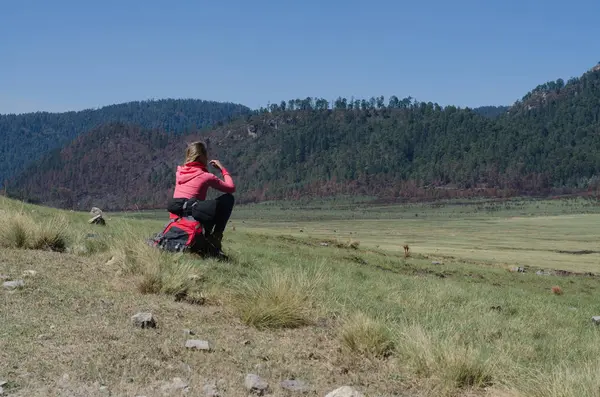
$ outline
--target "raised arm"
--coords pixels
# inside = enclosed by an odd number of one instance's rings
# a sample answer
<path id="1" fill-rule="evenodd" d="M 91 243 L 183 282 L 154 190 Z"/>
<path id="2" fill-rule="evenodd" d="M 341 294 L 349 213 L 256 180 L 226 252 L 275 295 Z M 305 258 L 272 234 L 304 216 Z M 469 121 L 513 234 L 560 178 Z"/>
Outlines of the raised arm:
<path id="1" fill-rule="evenodd" d="M 233 180 L 228 172 L 218 160 L 213 160 L 209 163 L 221 171 L 223 176 L 223 180 L 219 179 L 218 177 L 213 175 L 213 179 L 211 177 L 209 186 L 218 190 L 225 193 L 235 193 L 235 185 Z"/>

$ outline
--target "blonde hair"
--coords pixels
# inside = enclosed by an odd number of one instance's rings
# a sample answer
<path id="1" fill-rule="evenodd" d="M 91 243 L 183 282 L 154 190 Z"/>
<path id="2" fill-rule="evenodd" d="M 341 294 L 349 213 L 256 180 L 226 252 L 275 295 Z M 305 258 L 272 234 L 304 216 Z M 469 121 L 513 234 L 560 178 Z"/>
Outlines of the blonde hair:
<path id="1" fill-rule="evenodd" d="M 207 148 L 205 143 L 201 141 L 197 141 L 195 142 L 189 143 L 186 149 L 186 154 L 185 163 L 193 162 L 197 161 L 199 157 L 203 155 L 207 157 Z"/>

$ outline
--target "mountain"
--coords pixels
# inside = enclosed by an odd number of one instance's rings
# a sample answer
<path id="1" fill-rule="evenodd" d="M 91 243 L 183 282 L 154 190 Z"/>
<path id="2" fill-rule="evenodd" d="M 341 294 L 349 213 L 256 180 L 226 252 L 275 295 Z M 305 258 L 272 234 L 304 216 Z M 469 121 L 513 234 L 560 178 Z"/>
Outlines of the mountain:
<path id="1" fill-rule="evenodd" d="M 53 149 L 62 147 L 81 134 L 107 123 L 116 122 L 132 123 L 145 128 L 160 128 L 176 134 L 228 121 L 250 113 L 250 109 L 238 104 L 188 99 L 184 100 L 165 100 L 132 102 L 109 106 L 94 110 L 87 110 L 75 112 L 55 113 L 42 112 L 16 115 L 0 115 L 0 186 L 8 178 L 15 175 Z"/>
<path id="2" fill-rule="evenodd" d="M 175 166 L 182 161 L 186 142 L 201 138 L 208 141 L 212 157 L 218 157 L 232 173 L 237 185 L 237 197 L 241 202 L 345 194 L 377 196 L 388 199 L 433 199 L 480 195 L 495 196 L 560 193 L 590 190 L 598 192 L 600 168 L 600 68 L 594 68 L 580 77 L 564 83 L 552 82 L 537 87 L 503 113 L 492 117 L 486 112 L 421 102 L 393 97 L 385 105 L 383 97 L 360 100 L 339 98 L 332 104 L 323 99 L 309 98 L 285 101 L 216 127 L 175 136 L 159 129 L 149 129 L 122 123 L 104 125 L 78 138 L 62 149 L 55 151 L 11 181 L 8 190 L 13 195 L 56 206 L 85 209 L 95 204 L 110 209 L 163 207 L 172 192 Z"/>

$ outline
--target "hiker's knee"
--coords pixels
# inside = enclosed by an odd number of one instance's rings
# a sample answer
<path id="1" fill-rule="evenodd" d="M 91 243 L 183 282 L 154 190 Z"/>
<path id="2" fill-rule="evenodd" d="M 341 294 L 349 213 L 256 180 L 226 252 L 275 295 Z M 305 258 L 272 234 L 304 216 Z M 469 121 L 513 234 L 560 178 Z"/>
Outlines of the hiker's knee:
<path id="1" fill-rule="evenodd" d="M 223 194 L 219 199 L 222 203 L 223 204 L 228 207 L 233 207 L 235 203 L 235 199 L 233 195 L 229 193 L 225 193 L 227 194 Z"/>

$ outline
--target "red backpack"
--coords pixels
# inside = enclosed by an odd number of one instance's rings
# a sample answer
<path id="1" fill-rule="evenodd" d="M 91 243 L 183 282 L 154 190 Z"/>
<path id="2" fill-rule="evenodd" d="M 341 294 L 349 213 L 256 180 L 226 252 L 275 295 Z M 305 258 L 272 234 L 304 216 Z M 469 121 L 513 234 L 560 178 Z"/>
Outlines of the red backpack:
<path id="1" fill-rule="evenodd" d="M 200 222 L 191 217 L 185 217 L 183 218 L 177 218 L 173 219 L 167 224 L 162 232 L 157 234 L 153 239 L 149 240 L 149 245 L 171 252 L 182 252 L 195 251 L 199 250 L 205 237 L 202 233 L 202 227 Z"/>

